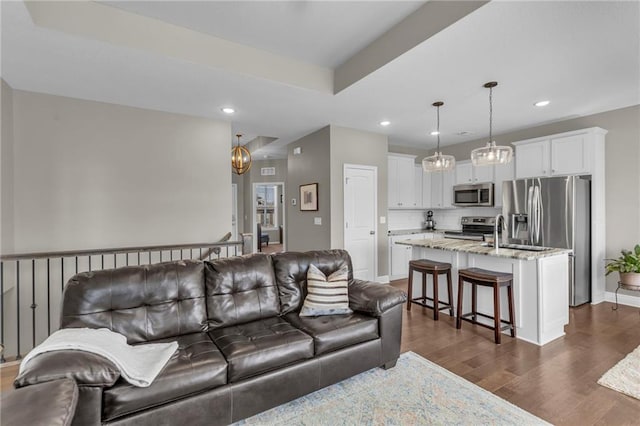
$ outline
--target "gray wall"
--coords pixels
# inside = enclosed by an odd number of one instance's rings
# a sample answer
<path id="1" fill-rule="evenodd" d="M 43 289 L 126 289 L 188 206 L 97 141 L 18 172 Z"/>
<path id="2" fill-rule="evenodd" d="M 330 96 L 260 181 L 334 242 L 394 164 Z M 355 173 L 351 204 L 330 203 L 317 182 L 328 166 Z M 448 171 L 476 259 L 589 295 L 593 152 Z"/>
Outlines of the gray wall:
<path id="1" fill-rule="evenodd" d="M 287 193 L 287 220 L 286 243 L 288 251 L 302 251 L 331 248 L 331 180 L 330 157 L 330 127 L 327 126 L 288 145 L 288 174 L 286 183 Z M 299 185 L 318 182 L 318 211 L 300 211 Z M 299 146 L 303 152 L 298 155 L 293 155 L 293 149 Z M 320 217 L 323 225 L 314 225 L 314 217 Z M 297 206 L 291 206 L 291 198 L 297 199 Z"/>
<path id="2" fill-rule="evenodd" d="M 11 200 L 2 199 L 14 208 L 14 220 L 9 226 L 14 233 L 14 250 L 20 252 L 68 250 L 77 249 L 215 241 L 231 229 L 231 176 L 229 156 L 231 141 L 230 123 L 226 122 L 15 90 L 13 94 L 13 120 L 14 142 L 12 183 L 14 191 Z"/>
<path id="3" fill-rule="evenodd" d="M 1 128 L 0 159 L 0 253 L 4 254 L 13 252 L 14 248 L 13 213 L 13 155 L 14 143 L 13 120 L 13 89 L 3 80 L 1 80 L 1 90 L 0 94 L 1 102 L 1 120 L 0 124 Z"/>
<path id="4" fill-rule="evenodd" d="M 629 249 L 640 242 L 640 106 L 625 108 L 526 129 L 496 136 L 496 142 L 503 145 L 516 141 L 591 127 L 600 127 L 608 130 L 605 144 L 606 232 L 606 258 L 618 257 L 620 249 Z M 443 151 L 455 156 L 457 160 L 469 159 L 470 150 L 486 145 L 486 139 L 444 147 Z M 612 273 L 607 279 L 606 291 L 615 291 L 617 284 L 617 275 Z M 638 296 L 637 292 L 626 292 L 631 296 Z"/>
<path id="5" fill-rule="evenodd" d="M 388 247 L 387 224 L 379 224 L 379 216 L 387 216 L 387 187 L 388 183 L 387 174 L 387 166 L 388 141 L 386 135 L 335 126 L 330 126 L 331 166 L 331 248 L 344 248 L 344 187 L 343 183 L 344 171 L 344 163 L 373 166 L 377 167 L 377 197 L 378 219 L 377 236 L 378 258 L 378 276 L 388 275 Z"/>

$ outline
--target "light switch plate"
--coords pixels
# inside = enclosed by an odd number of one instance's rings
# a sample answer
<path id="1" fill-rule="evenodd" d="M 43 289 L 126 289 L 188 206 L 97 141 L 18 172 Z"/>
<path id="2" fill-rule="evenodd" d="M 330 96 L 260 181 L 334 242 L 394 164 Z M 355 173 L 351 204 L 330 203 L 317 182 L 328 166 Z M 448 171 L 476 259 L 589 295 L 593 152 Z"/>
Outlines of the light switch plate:
<path id="1" fill-rule="evenodd" d="M 291 200 L 291 204 L 292 206 L 296 206 L 297 205 L 297 201 L 296 198 L 292 198 Z"/>
<path id="2" fill-rule="evenodd" d="M 379 220 L 380 224 L 385 224 L 386 222 L 386 218 L 385 216 L 381 216 Z"/>
<path id="3" fill-rule="evenodd" d="M 314 225 L 322 225 L 322 218 L 320 217 L 314 217 Z"/>

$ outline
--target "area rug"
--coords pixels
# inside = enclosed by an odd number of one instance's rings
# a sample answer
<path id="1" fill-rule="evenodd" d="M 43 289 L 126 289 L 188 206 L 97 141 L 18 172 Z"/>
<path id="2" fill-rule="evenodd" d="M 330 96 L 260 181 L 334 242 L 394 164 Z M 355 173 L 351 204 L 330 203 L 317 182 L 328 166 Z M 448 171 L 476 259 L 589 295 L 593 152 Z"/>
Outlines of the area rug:
<path id="1" fill-rule="evenodd" d="M 288 403 L 239 422 L 238 425 L 453 425 L 547 425 L 548 423 L 470 382 L 423 358 L 411 351 L 401 355 L 396 366 L 388 370 L 376 368 Z"/>
<path id="2" fill-rule="evenodd" d="M 596 383 L 635 398 L 640 400 L 640 345 L 638 347 L 605 373 Z"/>

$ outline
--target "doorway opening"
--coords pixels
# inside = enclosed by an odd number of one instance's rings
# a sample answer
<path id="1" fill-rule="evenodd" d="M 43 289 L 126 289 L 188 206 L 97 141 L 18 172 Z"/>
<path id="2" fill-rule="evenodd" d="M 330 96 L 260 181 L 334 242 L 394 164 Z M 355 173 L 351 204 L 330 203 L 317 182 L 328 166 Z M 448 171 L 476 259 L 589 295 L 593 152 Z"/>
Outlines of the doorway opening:
<path id="1" fill-rule="evenodd" d="M 285 187 L 283 182 L 253 183 L 253 227 L 255 238 L 253 239 L 254 243 L 254 251 L 269 253 L 281 252 L 286 250 L 285 243 L 285 194 L 284 196 Z"/>

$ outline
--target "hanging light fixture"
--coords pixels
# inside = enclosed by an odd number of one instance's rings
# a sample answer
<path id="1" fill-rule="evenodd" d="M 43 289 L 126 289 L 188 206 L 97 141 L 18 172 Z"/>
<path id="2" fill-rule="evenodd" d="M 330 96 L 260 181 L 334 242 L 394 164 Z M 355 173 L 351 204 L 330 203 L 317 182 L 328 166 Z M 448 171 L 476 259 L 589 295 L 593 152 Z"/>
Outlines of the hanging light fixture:
<path id="1" fill-rule="evenodd" d="M 231 149 L 231 157 L 232 171 L 237 174 L 241 175 L 245 173 L 250 169 L 252 162 L 251 155 L 249 151 L 244 147 L 240 145 L 241 134 L 237 134 L 237 145 Z"/>
<path id="2" fill-rule="evenodd" d="M 436 131 L 437 139 L 437 149 L 433 156 L 425 157 L 422 161 L 422 167 L 425 172 L 444 171 L 455 169 L 455 157 L 448 155 L 443 155 L 440 151 L 440 116 L 439 112 L 440 108 L 444 103 L 440 101 L 432 103 L 432 105 L 437 108 L 437 127 Z"/>
<path id="3" fill-rule="evenodd" d="M 513 155 L 513 149 L 509 146 L 497 146 L 492 137 L 492 116 L 493 112 L 492 107 L 492 89 L 499 84 L 496 82 L 489 82 L 483 85 L 485 88 L 489 88 L 489 105 L 490 109 L 489 120 L 489 140 L 485 147 L 474 149 L 471 153 L 471 159 L 474 166 L 484 166 L 488 165 L 509 163 L 512 159 Z"/>

